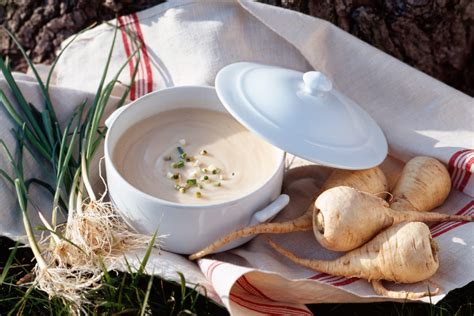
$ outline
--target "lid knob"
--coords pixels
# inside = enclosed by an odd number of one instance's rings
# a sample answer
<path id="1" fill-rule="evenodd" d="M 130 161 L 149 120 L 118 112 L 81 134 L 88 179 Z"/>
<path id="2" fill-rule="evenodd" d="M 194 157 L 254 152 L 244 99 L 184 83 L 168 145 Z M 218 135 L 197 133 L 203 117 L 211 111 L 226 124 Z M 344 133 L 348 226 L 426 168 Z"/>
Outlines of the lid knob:
<path id="1" fill-rule="evenodd" d="M 332 82 L 322 73 L 318 71 L 311 71 L 304 73 L 303 78 L 303 79 L 305 86 L 305 90 L 309 93 L 314 95 L 322 92 L 326 92 L 331 90 L 332 88 Z"/>

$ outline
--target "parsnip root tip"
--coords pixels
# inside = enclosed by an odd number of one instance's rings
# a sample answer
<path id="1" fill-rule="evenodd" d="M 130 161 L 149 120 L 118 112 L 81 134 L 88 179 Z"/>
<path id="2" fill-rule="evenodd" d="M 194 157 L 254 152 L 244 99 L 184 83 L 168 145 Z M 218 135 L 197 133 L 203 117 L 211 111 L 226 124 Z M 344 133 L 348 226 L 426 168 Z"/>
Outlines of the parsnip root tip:
<path id="1" fill-rule="evenodd" d="M 200 251 L 198 252 L 197 252 L 189 256 L 188 259 L 192 261 L 195 260 L 199 259 L 205 256 L 206 254 L 205 255 L 204 251 Z"/>
<path id="2" fill-rule="evenodd" d="M 191 260 L 199 259 L 216 251 L 225 245 L 237 239 L 264 233 L 275 234 L 303 231 L 308 231 L 312 229 L 312 212 L 307 211 L 301 216 L 294 220 L 280 223 L 266 223 L 240 229 L 220 238 L 205 248 L 187 257 Z"/>
<path id="3" fill-rule="evenodd" d="M 297 263 L 304 259 L 299 258 L 293 253 L 281 246 L 269 239 L 268 238 L 267 242 L 273 249 L 282 255 L 294 262 Z"/>
<path id="4" fill-rule="evenodd" d="M 440 288 L 437 288 L 433 291 L 427 290 L 429 291 L 420 292 L 402 291 L 398 291 L 388 290 L 383 284 L 381 280 L 372 280 L 371 283 L 375 292 L 379 295 L 396 299 L 407 299 L 414 300 L 429 296 L 434 296 L 440 293 Z"/>

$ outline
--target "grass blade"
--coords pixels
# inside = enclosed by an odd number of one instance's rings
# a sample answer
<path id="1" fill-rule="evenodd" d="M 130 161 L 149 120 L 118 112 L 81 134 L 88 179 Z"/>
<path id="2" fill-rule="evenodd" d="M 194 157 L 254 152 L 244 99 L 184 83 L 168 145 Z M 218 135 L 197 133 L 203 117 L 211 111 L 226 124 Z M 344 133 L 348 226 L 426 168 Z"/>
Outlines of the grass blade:
<path id="1" fill-rule="evenodd" d="M 15 257 L 15 256 L 19 243 L 17 242 L 14 247 L 14 248 L 11 252 L 3 268 L 2 274 L 0 276 L 0 286 L 2 285 L 6 277 Z"/>
<path id="2" fill-rule="evenodd" d="M 146 264 L 147 264 L 149 259 L 156 240 L 157 234 L 158 231 L 155 231 L 150 241 L 150 245 L 148 247 L 144 257 L 143 258 L 140 264 L 140 265 L 139 269 L 137 273 L 139 274 L 143 274 L 145 270 Z"/>
<path id="3" fill-rule="evenodd" d="M 144 299 L 143 300 L 140 316 L 144 316 L 146 314 L 148 302 L 151 291 L 151 290 L 153 283 L 153 275 L 151 275 L 148 283 L 147 288 Z"/>

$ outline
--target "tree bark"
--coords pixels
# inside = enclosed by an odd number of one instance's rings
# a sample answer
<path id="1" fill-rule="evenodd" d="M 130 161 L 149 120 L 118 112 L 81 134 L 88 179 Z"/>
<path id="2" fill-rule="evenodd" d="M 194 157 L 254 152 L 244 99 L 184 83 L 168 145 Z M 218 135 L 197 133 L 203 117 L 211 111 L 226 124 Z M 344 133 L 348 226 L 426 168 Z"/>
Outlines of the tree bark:
<path id="1" fill-rule="evenodd" d="M 114 18 L 116 14 L 123 15 L 142 10 L 157 4 L 164 2 L 164 0 L 141 0 L 137 1 L 129 0 L 50 0 L 46 1 L 40 0 L 0 0 L 0 22 L 15 35 L 23 47 L 29 52 L 30 56 L 35 63 L 50 63 L 54 60 L 56 52 L 62 41 L 77 32 L 95 23 L 100 23 Z M 13 69 L 26 72 L 27 66 L 20 52 L 4 31 L 0 30 L 0 55 L 9 57 Z"/>
<path id="2" fill-rule="evenodd" d="M 331 22 L 370 44 L 420 70 L 474 97 L 474 2 L 470 0 L 261 0 L 267 3 L 299 11 Z"/>
<path id="3" fill-rule="evenodd" d="M 259 0 L 263 2 L 298 11 L 330 21 L 368 43 L 422 71 L 474 97 L 474 58 L 473 54 L 474 38 L 474 2 L 470 0 Z M 147 8 L 162 2 L 164 0 L 62 0 L 0 0 L 0 21 L 17 36 L 23 46 L 29 51 L 35 63 L 50 63 L 54 59 L 54 55 L 61 42 L 71 35 L 95 22 L 101 22 L 114 18 L 115 14 L 126 14 Z M 18 50 L 4 34 L 0 31 L 0 54 L 10 57 L 14 69 L 25 70 L 27 65 L 22 61 Z"/>

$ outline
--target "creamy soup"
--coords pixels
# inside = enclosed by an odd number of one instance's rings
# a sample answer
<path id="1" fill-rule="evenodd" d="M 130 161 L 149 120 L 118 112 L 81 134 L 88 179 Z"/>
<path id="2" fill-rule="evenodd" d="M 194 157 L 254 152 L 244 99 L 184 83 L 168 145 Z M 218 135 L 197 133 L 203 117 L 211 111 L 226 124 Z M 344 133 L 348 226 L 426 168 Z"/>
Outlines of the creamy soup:
<path id="1" fill-rule="evenodd" d="M 249 193 L 259 187 L 271 177 L 278 166 L 279 160 L 278 150 L 253 134 L 227 114 L 214 111 L 198 109 L 178 109 L 160 113 L 137 123 L 127 130 L 117 143 L 113 153 L 113 161 L 119 172 L 131 185 L 146 193 L 168 201 L 189 204 L 207 204 L 231 200 Z"/>

